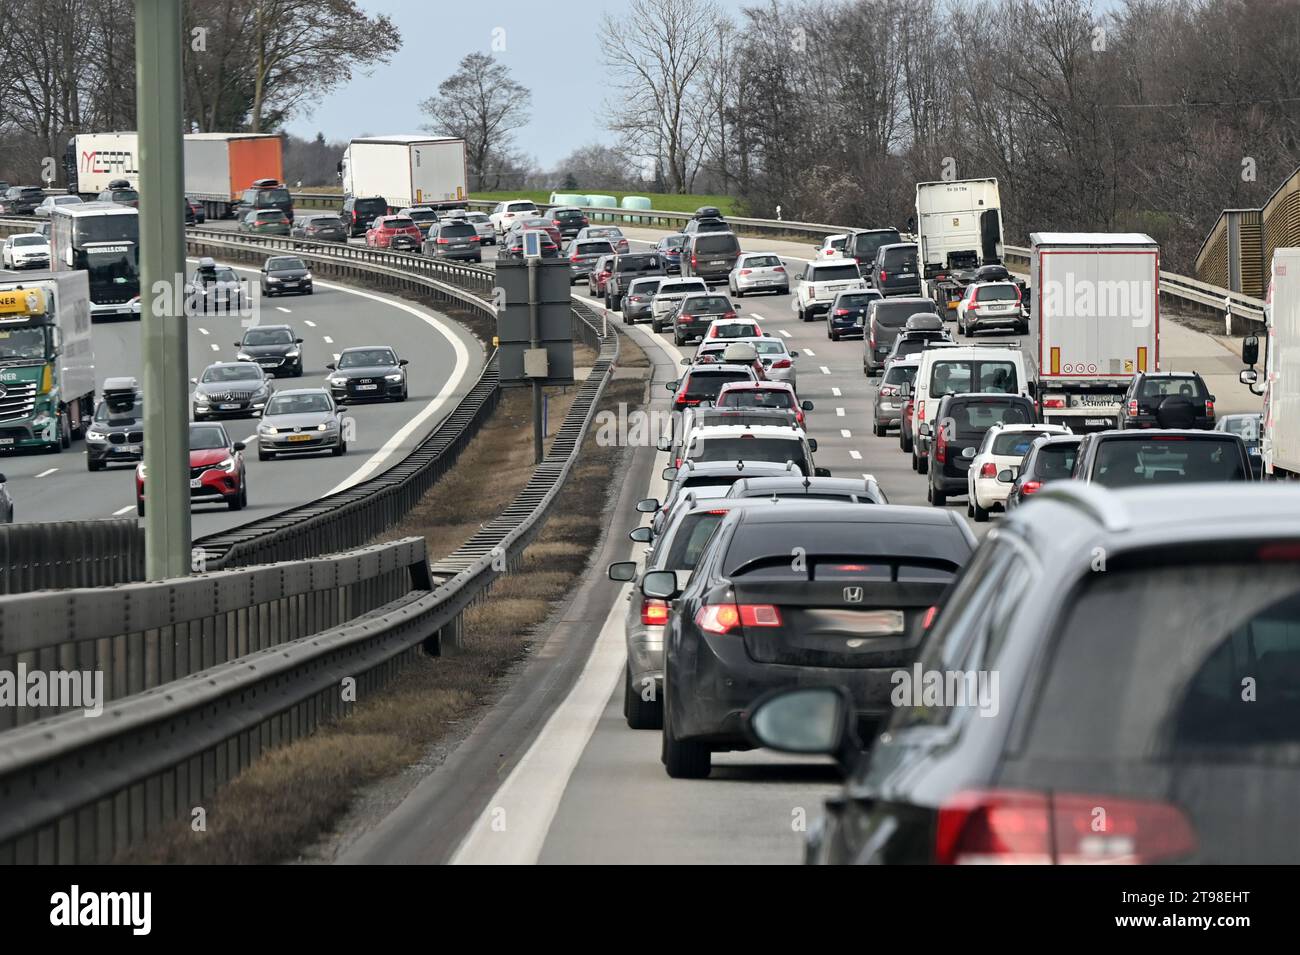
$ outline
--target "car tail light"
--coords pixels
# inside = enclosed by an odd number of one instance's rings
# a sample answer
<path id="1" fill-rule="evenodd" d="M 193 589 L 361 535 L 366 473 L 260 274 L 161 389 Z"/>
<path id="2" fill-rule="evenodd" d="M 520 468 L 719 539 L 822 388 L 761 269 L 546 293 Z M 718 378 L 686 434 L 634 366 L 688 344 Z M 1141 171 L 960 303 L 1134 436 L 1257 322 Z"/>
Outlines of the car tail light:
<path id="1" fill-rule="evenodd" d="M 773 271 L 782 273 L 786 272 L 783 266 L 777 266 L 773 267 Z"/>
<path id="2" fill-rule="evenodd" d="M 804 424 L 804 412 L 800 409 L 795 409 L 795 421 L 801 425 Z"/>
<path id="3" fill-rule="evenodd" d="M 850 314 L 849 310 L 845 308 L 838 308 L 833 311 L 836 316 L 846 316 Z"/>
<path id="4" fill-rule="evenodd" d="M 696 615 L 695 622 L 700 629 L 708 633 L 723 635 L 741 627 L 779 627 L 783 624 L 777 606 L 765 604 L 710 604 L 700 608 Z"/>
<path id="5" fill-rule="evenodd" d="M 733 319 L 737 316 L 735 311 L 729 311 L 724 313 L 721 317 L 725 319 Z M 1209 402 L 1207 402 L 1207 407 L 1211 407 Z"/>
<path id="6" fill-rule="evenodd" d="M 873 326 L 870 336 L 870 344 L 873 349 L 876 347 L 876 339 L 875 330 Z"/>
<path id="7" fill-rule="evenodd" d="M 935 443 L 935 458 L 940 463 L 946 463 L 946 459 L 948 444 L 946 429 L 941 428 L 936 432 Z"/>
<path id="8" fill-rule="evenodd" d="M 695 266 L 697 263 L 697 256 L 692 252 L 691 261 L 692 266 Z"/>
<path id="9" fill-rule="evenodd" d="M 919 421 L 925 421 L 926 415 L 925 410 L 925 406 L 924 401 L 917 410 L 917 416 Z"/>
<path id="10" fill-rule="evenodd" d="M 935 861 L 941 864 L 985 863 L 1110 864 L 1150 864 L 1187 858 L 1196 848 L 1196 836 L 1182 810 L 1169 803 L 1101 795 L 1047 793 L 1013 790 L 981 790 L 959 792 L 939 807 L 935 841 Z"/>
<path id="11" fill-rule="evenodd" d="M 1064 408 L 1066 404 L 1064 397 L 1047 397 L 1043 399 L 1043 408 Z"/>
<path id="12" fill-rule="evenodd" d="M 441 237 L 436 240 L 436 244 L 443 245 L 449 244 L 450 240 L 446 238 Z"/>
<path id="13" fill-rule="evenodd" d="M 1037 480 L 1030 480 L 1023 482 L 1020 489 L 1022 495 L 1026 495 L 1033 494 L 1042 488 L 1042 482 Z"/>
<path id="14" fill-rule="evenodd" d="M 1205 401 L 1205 416 L 1214 416 L 1215 413 L 1214 408 L 1214 401 L 1207 399 Z"/>
<path id="15" fill-rule="evenodd" d="M 947 278 L 946 274 L 940 273 L 935 276 L 935 281 L 945 281 Z"/>
<path id="16" fill-rule="evenodd" d="M 770 367 L 773 369 L 783 369 L 792 367 L 792 361 L 788 358 L 783 358 L 774 361 Z"/>
<path id="17" fill-rule="evenodd" d="M 980 478 L 995 478 L 997 474 L 997 470 L 996 465 L 992 462 L 985 462 L 982 466 L 979 474 Z"/>
<path id="18" fill-rule="evenodd" d="M 643 598 L 641 609 L 641 622 L 646 625 L 654 626 L 665 625 L 668 615 L 668 606 L 665 601 L 654 598 Z"/>
<path id="19" fill-rule="evenodd" d="M 931 605 L 925 612 L 921 621 L 921 630 L 928 630 L 932 625 L 937 615 L 939 609 L 937 605 Z"/>
<path id="20" fill-rule="evenodd" d="M 1127 414 L 1130 416 L 1137 416 L 1139 413 L 1139 406 L 1138 401 L 1134 399 L 1129 401 L 1127 407 Z"/>
<path id="21" fill-rule="evenodd" d="M 747 275 L 751 274 L 752 270 L 748 269 L 743 269 L 739 271 L 739 275 Z"/>
<path id="22" fill-rule="evenodd" d="M 883 282 L 887 280 L 887 272 L 882 269 L 880 273 L 880 280 Z"/>

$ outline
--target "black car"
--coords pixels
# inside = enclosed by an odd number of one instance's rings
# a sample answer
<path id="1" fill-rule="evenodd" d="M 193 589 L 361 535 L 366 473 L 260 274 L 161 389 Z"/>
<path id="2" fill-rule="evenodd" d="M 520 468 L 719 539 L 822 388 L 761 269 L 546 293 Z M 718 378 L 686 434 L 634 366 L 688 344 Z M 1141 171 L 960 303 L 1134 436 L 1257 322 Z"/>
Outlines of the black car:
<path id="1" fill-rule="evenodd" d="M 571 284 L 580 280 L 587 278 L 594 265 L 604 256 L 613 256 L 614 250 L 610 242 L 604 239 L 592 239 L 594 240 L 571 241 L 568 250 L 568 260 L 570 264 L 571 276 Z"/>
<path id="2" fill-rule="evenodd" d="M 97 406 L 92 420 L 85 434 L 87 471 L 99 471 L 116 462 L 134 462 L 142 460 L 144 431 L 143 396 L 136 378 L 118 377 L 105 379 L 102 390 L 103 397 Z"/>
<path id="3" fill-rule="evenodd" d="M 1114 488 L 1123 488 L 1186 483 L 1251 481 L 1253 473 L 1245 445 L 1239 436 L 1225 432 L 1190 429 L 1145 429 L 1140 431 L 1106 431 L 1089 433 L 1082 437 L 1073 473 L 1074 479 Z"/>
<path id="4" fill-rule="evenodd" d="M 348 231 L 339 215 L 332 213 L 302 215 L 296 217 L 291 227 L 290 236 L 314 241 L 347 242 Z"/>
<path id="5" fill-rule="evenodd" d="M 672 572 L 647 573 L 641 582 L 644 596 L 674 601 L 665 629 L 663 764 L 672 778 L 702 778 L 710 774 L 712 752 L 751 748 L 742 725 L 742 715 L 765 691 L 823 681 L 846 688 L 856 717 L 866 727 L 889 716 L 893 671 L 912 664 L 928 612 L 976 547 L 974 536 L 960 517 L 909 507 L 802 502 L 733 510 L 720 522 L 688 582 Z"/>
<path id="6" fill-rule="evenodd" d="M 43 190 L 39 187 L 33 186 L 13 186 L 8 188 L 0 199 L 0 214 L 7 215 L 34 215 L 36 209 L 43 201 L 45 197 Z"/>
<path id="7" fill-rule="evenodd" d="M 1008 512 L 1039 492 L 1047 483 L 1072 477 L 1081 438 L 1076 435 L 1044 435 L 1034 440 L 1019 467 L 1009 473 L 999 474 L 999 479 L 1005 477 L 1012 480 L 1005 507 Z"/>
<path id="8" fill-rule="evenodd" d="M 206 210 L 204 204 L 198 200 L 191 198 L 186 198 L 185 202 L 189 212 L 186 218 L 188 224 L 191 220 L 192 215 L 194 224 L 204 224 L 206 221 Z"/>
<path id="9" fill-rule="evenodd" d="M 867 309 L 871 301 L 881 298 L 880 294 L 874 290 L 855 290 L 838 293 L 826 314 L 827 336 L 832 342 L 847 337 L 864 337 Z"/>
<path id="10" fill-rule="evenodd" d="M 509 233 L 504 239 L 497 258 L 523 258 L 525 254 L 524 245 L 524 230 L 515 230 Z M 554 258 L 559 257 L 560 253 L 559 247 L 547 232 L 540 230 L 536 230 L 539 234 L 541 258 Z"/>
<path id="11" fill-rule="evenodd" d="M 929 330 L 920 331 L 903 331 L 899 333 L 885 361 L 886 366 L 893 360 L 910 358 L 917 355 L 938 343 L 949 343 L 956 344 L 946 330 L 933 331 Z"/>
<path id="12" fill-rule="evenodd" d="M 546 215 L 560 232 L 562 239 L 571 239 L 590 224 L 587 216 L 580 208 L 566 207 L 553 207 Z"/>
<path id="13" fill-rule="evenodd" d="M 708 293 L 693 293 L 683 298 L 672 314 L 670 320 L 675 345 L 681 346 L 689 339 L 699 337 L 702 341 L 714 319 L 735 317 L 735 307 L 727 296 Z"/>
<path id="14" fill-rule="evenodd" d="M 875 375 L 882 369 L 891 350 L 895 339 L 913 318 L 924 313 L 937 314 L 937 306 L 932 299 L 925 297 L 896 296 L 889 298 L 880 298 L 869 303 L 866 319 L 866 333 L 863 355 L 863 374 Z"/>
<path id="15" fill-rule="evenodd" d="M 422 245 L 422 253 L 433 258 L 480 263 L 482 260 L 481 244 L 475 226 L 464 219 L 444 219 L 432 224 Z"/>
<path id="16" fill-rule="evenodd" d="M 387 200 L 383 196 L 367 197 L 357 197 L 349 196 L 344 199 L 340 216 L 349 237 L 364 235 L 371 227 L 375 219 L 388 214 Z"/>
<path id="17" fill-rule="evenodd" d="M 681 256 L 680 275 L 703 278 L 707 282 L 719 283 L 727 281 L 742 250 L 738 239 L 731 231 L 724 230 L 702 234 L 690 234 Z"/>
<path id="18" fill-rule="evenodd" d="M 1037 422 L 1036 410 L 1031 399 L 1020 395 L 988 392 L 946 394 L 939 402 L 934 429 L 934 443 L 928 468 L 927 499 L 933 506 L 945 506 L 950 495 L 965 496 L 968 490 L 967 474 L 970 463 L 988 430 L 995 425 L 1032 424 Z"/>
<path id="19" fill-rule="evenodd" d="M 731 226 L 722 219 L 715 217 L 700 217 L 691 219 L 683 226 L 682 234 L 689 236 L 707 233 L 732 232 Z"/>
<path id="20" fill-rule="evenodd" d="M 1300 794 L 1300 725 L 1294 717 L 1300 690 L 1300 491 L 1256 484 L 1226 497 L 1208 485 L 1115 492 L 1064 481 L 1042 491 L 1033 507 L 1016 509 L 965 566 L 924 638 L 915 668 L 921 674 L 956 675 L 939 704 L 919 698 L 909 678 L 891 720 L 863 751 L 848 722 L 853 701 L 833 684 L 776 693 L 754 705 L 746 722 L 753 741 L 789 752 L 833 754 L 848 776 L 806 838 L 806 861 L 825 864 L 957 864 L 962 863 L 1297 864 L 1300 842 L 1287 836 Z"/>
<path id="21" fill-rule="evenodd" d="M 273 178 L 262 178 L 254 181 L 251 186 L 242 193 L 234 208 L 235 218 L 240 218 L 255 210 L 275 208 L 283 212 L 288 222 L 293 220 L 293 202 L 290 192 L 284 184 Z"/>
<path id="22" fill-rule="evenodd" d="M 330 371 L 327 382 L 334 400 L 380 399 L 405 401 L 408 396 L 407 360 L 398 358 L 394 350 L 387 346 L 360 346 L 343 349 L 337 362 L 325 365 Z"/>
<path id="23" fill-rule="evenodd" d="M 630 283 L 636 279 L 652 276 L 666 276 L 665 265 L 656 252 L 616 254 L 611 264 L 611 270 L 605 286 L 605 307 L 614 310 L 621 310 L 624 296 Z"/>
<path id="24" fill-rule="evenodd" d="M 1210 430 L 1215 427 L 1214 395 L 1210 394 L 1202 377 L 1197 372 L 1140 372 L 1134 376 L 1124 397 L 1120 425 L 1121 429 L 1162 428 L 1189 428 Z"/>
<path id="25" fill-rule="evenodd" d="M 922 293 L 921 276 L 918 259 L 918 247 L 911 243 L 893 243 L 880 246 L 867 276 L 870 285 L 884 296 L 917 296 Z"/>
<path id="26" fill-rule="evenodd" d="M 303 373 L 302 339 L 296 336 L 290 325 L 260 325 L 249 328 L 235 345 L 238 350 L 237 361 L 256 363 L 266 375 L 301 377 Z"/>
<path id="27" fill-rule="evenodd" d="M 195 386 L 192 401 L 192 415 L 195 422 L 231 417 L 258 417 L 274 392 L 271 381 L 256 362 L 216 362 L 206 367 L 199 377 L 190 380 Z"/>
<path id="28" fill-rule="evenodd" d="M 310 270 L 303 260 L 295 256 L 274 256 L 267 259 L 261 271 L 260 283 L 262 294 L 269 296 L 284 294 L 313 294 L 313 278 Z"/>
<path id="29" fill-rule="evenodd" d="M 881 246 L 901 243 L 901 236 L 897 229 L 888 228 L 886 229 L 862 229 L 850 230 L 846 235 L 843 251 L 843 256 L 855 259 L 863 270 L 870 269 L 876 260 L 877 252 Z"/>

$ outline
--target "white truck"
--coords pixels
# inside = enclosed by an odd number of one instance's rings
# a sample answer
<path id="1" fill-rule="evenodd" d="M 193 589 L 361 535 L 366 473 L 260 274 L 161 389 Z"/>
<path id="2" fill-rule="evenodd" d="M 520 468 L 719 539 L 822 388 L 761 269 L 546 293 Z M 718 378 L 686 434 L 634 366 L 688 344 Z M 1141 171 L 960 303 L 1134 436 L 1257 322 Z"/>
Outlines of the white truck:
<path id="1" fill-rule="evenodd" d="M 419 205 L 434 206 L 463 202 L 468 196 L 465 142 L 457 138 L 432 138 L 425 136 L 404 134 L 351 139 L 338 168 L 344 195 L 360 197 L 384 196 L 391 210 Z"/>
<path id="2" fill-rule="evenodd" d="M 69 139 L 64 162 L 69 194 L 79 195 L 84 199 L 91 200 L 108 187 L 109 182 L 125 178 L 133 189 L 139 189 L 139 151 L 137 134 L 133 132 L 103 133 L 79 134 Z"/>
<path id="3" fill-rule="evenodd" d="M 1124 393 L 1136 373 L 1159 370 L 1159 246 L 1145 234 L 1075 233 L 1035 233 L 1030 236 L 1031 325 L 1038 330 L 1038 398 L 1044 423 L 1067 425 L 1077 433 L 1115 428 L 1119 424 Z"/>
<path id="4" fill-rule="evenodd" d="M 923 282 L 923 293 L 933 298 L 944 315 L 961 298 L 969 276 L 963 276 L 982 265 L 1002 263 L 1003 233 L 998 182 L 996 178 L 975 179 L 918 183 L 916 187 L 915 214 L 915 230 Z"/>
<path id="5" fill-rule="evenodd" d="M 1243 345 L 1243 360 L 1251 368 L 1241 371 L 1241 381 L 1264 399 L 1261 449 L 1265 474 L 1277 479 L 1300 480 L 1300 248 L 1282 248 L 1274 250 L 1265 309 L 1266 343 L 1263 391 L 1257 390 L 1258 374 L 1253 367 L 1258 359 L 1258 339 L 1254 336 L 1248 337 Z"/>

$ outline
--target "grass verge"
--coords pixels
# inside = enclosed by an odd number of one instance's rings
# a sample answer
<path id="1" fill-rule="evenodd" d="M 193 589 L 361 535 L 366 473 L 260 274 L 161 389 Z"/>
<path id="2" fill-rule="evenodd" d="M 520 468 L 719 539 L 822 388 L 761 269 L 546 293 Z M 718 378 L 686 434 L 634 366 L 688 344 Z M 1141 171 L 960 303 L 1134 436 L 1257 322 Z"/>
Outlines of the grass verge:
<path id="1" fill-rule="evenodd" d="M 349 718 L 324 726 L 314 735 L 270 752 L 208 800 L 206 832 L 192 832 L 186 820 L 170 824 L 114 861 L 123 863 L 263 864 L 295 860 L 341 819 L 360 790 L 415 763 L 453 729 L 494 697 L 497 684 L 528 651 L 537 631 L 583 574 L 605 527 L 605 514 L 629 449 L 596 445 L 593 427 L 541 534 L 525 551 L 520 570 L 498 581 L 488 598 L 465 612 L 463 652 L 450 657 L 421 657 L 374 699 L 360 701 Z M 445 477 L 390 537 L 424 533 L 434 554 L 448 552 L 514 495 L 496 487 L 522 486 L 531 472 L 531 418 L 528 392 L 514 389 Z M 622 402 L 630 409 L 645 406 L 649 362 L 628 338 L 622 339 L 621 373 L 608 383 L 599 408 L 616 411 Z M 551 401 L 553 417 L 561 402 Z M 529 461 L 520 465 L 520 449 Z"/>

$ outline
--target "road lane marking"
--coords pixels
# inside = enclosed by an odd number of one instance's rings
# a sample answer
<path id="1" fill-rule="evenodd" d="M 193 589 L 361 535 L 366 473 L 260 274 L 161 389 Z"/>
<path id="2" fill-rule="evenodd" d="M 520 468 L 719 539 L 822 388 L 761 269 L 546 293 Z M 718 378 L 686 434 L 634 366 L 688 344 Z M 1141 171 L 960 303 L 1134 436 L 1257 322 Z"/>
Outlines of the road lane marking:
<path id="1" fill-rule="evenodd" d="M 333 353 L 332 357 L 335 362 L 337 362 L 340 358 L 340 353 Z"/>
<path id="2" fill-rule="evenodd" d="M 42 478 L 49 475 L 54 473 L 59 470 L 57 467 L 52 467 L 35 475 L 36 478 Z"/>
<path id="3" fill-rule="evenodd" d="M 309 320 L 304 320 L 304 324 L 310 327 L 316 327 L 316 322 Z"/>
<path id="4" fill-rule="evenodd" d="M 779 333 L 788 339 L 792 337 L 790 333 L 784 329 L 778 329 Z"/>
<path id="5" fill-rule="evenodd" d="M 277 306 L 277 310 L 287 314 L 292 312 L 290 309 L 282 306 Z"/>
<path id="6" fill-rule="evenodd" d="M 831 390 L 834 397 L 842 397 L 842 393 L 840 388 L 833 386 Z"/>
<path id="7" fill-rule="evenodd" d="M 809 357 L 815 357 L 815 353 L 812 349 L 804 347 L 803 352 Z"/>
<path id="8" fill-rule="evenodd" d="M 830 369 L 826 366 L 821 366 L 820 369 L 822 373 L 826 375 L 830 375 L 831 373 Z"/>
<path id="9" fill-rule="evenodd" d="M 206 336 L 210 334 L 208 330 L 204 328 L 200 327 L 198 330 L 202 335 Z"/>
<path id="10" fill-rule="evenodd" d="M 861 460 L 862 456 L 860 452 L 851 449 L 849 452 L 850 456 L 855 460 Z"/>
<path id="11" fill-rule="evenodd" d="M 749 313 L 752 318 L 759 321 L 765 320 L 763 316 L 757 313 Z"/>
<path id="12" fill-rule="evenodd" d="M 323 339 L 325 343 L 333 344 L 333 340 L 331 336 L 325 335 Z"/>
<path id="13" fill-rule="evenodd" d="M 842 438 L 851 438 L 852 436 L 851 431 L 845 429 L 841 429 L 840 433 Z"/>
<path id="14" fill-rule="evenodd" d="M 845 409 L 842 407 L 837 407 L 835 410 L 837 416 L 841 417 L 845 416 Z"/>
<path id="15" fill-rule="evenodd" d="M 212 343 L 210 348 L 214 351 L 218 351 L 220 350 L 220 346 L 216 343 Z"/>
<path id="16" fill-rule="evenodd" d="M 136 509 L 136 505 L 129 505 L 112 512 L 112 516 L 119 516 Z"/>

